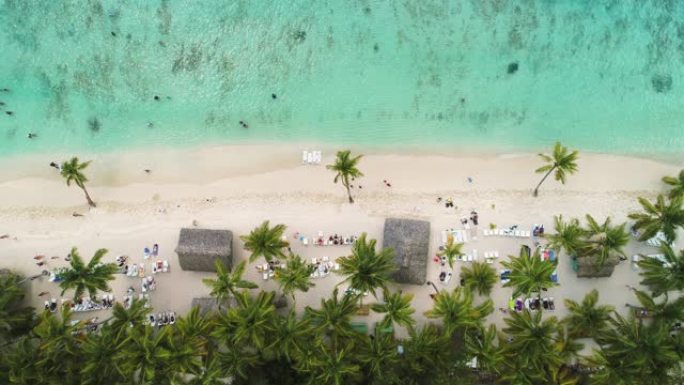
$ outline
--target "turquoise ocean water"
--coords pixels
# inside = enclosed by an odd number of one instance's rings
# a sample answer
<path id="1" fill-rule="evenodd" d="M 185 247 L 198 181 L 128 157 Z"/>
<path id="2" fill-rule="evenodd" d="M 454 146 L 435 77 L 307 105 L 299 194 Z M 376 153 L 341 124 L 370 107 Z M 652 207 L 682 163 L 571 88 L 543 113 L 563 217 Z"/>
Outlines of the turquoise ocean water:
<path id="1" fill-rule="evenodd" d="M 0 6 L 0 87 L 11 91 L 0 93 L 1 109 L 14 115 L 0 114 L 0 155 L 52 151 L 103 151 L 145 146 L 179 146 L 219 143 L 315 141 L 347 145 L 482 148 L 496 151 L 538 149 L 556 140 L 586 150 L 638 154 L 682 154 L 684 147 L 684 1 L 670 0 L 327 0 L 111 0 L 5 0 Z M 29 141 L 27 133 L 39 135 Z"/>

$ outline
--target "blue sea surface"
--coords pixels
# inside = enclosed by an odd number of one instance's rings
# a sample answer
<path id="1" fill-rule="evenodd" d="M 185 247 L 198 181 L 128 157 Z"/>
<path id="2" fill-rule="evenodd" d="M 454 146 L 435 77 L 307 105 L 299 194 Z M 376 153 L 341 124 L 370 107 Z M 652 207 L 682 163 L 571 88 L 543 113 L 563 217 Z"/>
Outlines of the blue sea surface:
<path id="1" fill-rule="evenodd" d="M 0 88 L 10 89 L 0 93 L 0 155 L 46 152 L 111 151 L 148 146 L 184 146 L 262 142 L 301 141 L 363 146 L 472 149 L 499 151 L 537 150 L 556 141 L 588 151 L 636 154 L 683 154 L 684 146 L 684 0 L 415 0 L 395 1 L 365 0 L 110 0 L 5 0 L 0 7 Z"/>

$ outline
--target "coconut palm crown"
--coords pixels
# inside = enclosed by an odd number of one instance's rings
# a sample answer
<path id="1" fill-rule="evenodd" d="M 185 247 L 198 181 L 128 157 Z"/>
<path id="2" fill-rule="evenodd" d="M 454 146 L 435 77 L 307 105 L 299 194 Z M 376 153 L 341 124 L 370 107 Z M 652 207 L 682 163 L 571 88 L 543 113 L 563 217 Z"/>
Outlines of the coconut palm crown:
<path id="1" fill-rule="evenodd" d="M 481 327 L 484 320 L 493 310 L 493 303 L 491 299 L 488 299 L 479 305 L 473 305 L 473 298 L 471 293 L 465 288 L 458 287 L 450 292 L 445 290 L 441 291 L 435 296 L 433 308 L 424 314 L 429 318 L 441 318 L 448 336 L 457 330 L 472 329 L 476 329 Z"/>
<path id="2" fill-rule="evenodd" d="M 306 263 L 299 255 L 291 254 L 286 263 L 285 267 L 282 269 L 278 269 L 275 273 L 275 279 L 279 284 L 284 295 L 290 295 L 294 301 L 295 299 L 294 292 L 297 290 L 305 292 L 316 285 L 311 280 L 311 275 L 317 267 Z"/>
<path id="3" fill-rule="evenodd" d="M 603 332 L 609 325 L 610 316 L 615 309 L 613 306 L 605 305 L 598 305 L 599 292 L 595 289 L 585 295 L 581 303 L 565 298 L 564 303 L 571 314 L 562 321 L 568 326 L 570 335 L 576 338 L 593 337 Z"/>
<path id="4" fill-rule="evenodd" d="M 563 219 L 562 215 L 554 216 L 554 228 L 556 232 L 555 234 L 549 234 L 544 236 L 548 241 L 550 247 L 559 252 L 563 250 L 570 256 L 577 256 L 584 243 L 583 237 L 586 235 L 586 231 L 582 228 L 578 219 L 572 218 L 566 222 Z"/>
<path id="5" fill-rule="evenodd" d="M 91 161 L 80 163 L 78 157 L 73 157 L 71 160 L 63 162 L 61 166 L 61 175 L 65 180 L 67 185 L 69 186 L 73 183 L 83 190 L 88 204 L 92 207 L 96 207 L 95 202 L 91 198 L 85 186 L 85 184 L 88 180 L 83 171 L 90 165 Z"/>
<path id="6" fill-rule="evenodd" d="M 97 250 L 87 265 L 86 265 L 75 247 L 70 252 L 69 267 L 59 269 L 59 274 L 63 280 L 59 284 L 62 289 L 61 296 L 69 289 L 74 289 L 74 300 L 79 299 L 87 290 L 91 298 L 95 296 L 98 290 L 107 292 L 111 291 L 108 285 L 108 281 L 113 280 L 115 274 L 118 270 L 117 265 L 113 263 L 101 264 L 101 260 L 107 252 L 106 248 Z"/>
<path id="7" fill-rule="evenodd" d="M 678 177 L 665 176 L 661 180 L 666 184 L 671 186 L 669 194 L 669 198 L 674 198 L 684 196 L 684 169 L 679 172 Z"/>
<path id="8" fill-rule="evenodd" d="M 411 315 L 416 311 L 411 306 L 411 302 L 413 298 L 413 294 L 403 294 L 399 292 L 393 293 L 389 292 L 389 290 L 383 290 L 383 302 L 374 304 L 371 307 L 374 312 L 386 314 L 385 315 L 381 323 L 384 328 L 390 326 L 394 323 L 408 328 L 414 326 L 415 322 Z"/>
<path id="9" fill-rule="evenodd" d="M 447 243 L 442 251 L 437 254 L 446 258 L 449 265 L 453 270 L 453 265 L 455 260 L 462 255 L 462 248 L 464 245 L 464 243 L 455 243 L 453 235 L 449 234 L 447 239 Z"/>
<path id="10" fill-rule="evenodd" d="M 349 282 L 351 288 L 355 289 L 361 292 L 370 292 L 376 297 L 376 288 L 386 289 L 387 283 L 389 282 L 391 273 L 396 270 L 394 259 L 394 251 L 389 248 L 385 248 L 378 252 L 376 250 L 376 239 L 366 240 L 367 236 L 364 232 L 352 246 L 352 254 L 348 256 L 338 258 L 338 262 L 340 267 L 338 274 L 347 276 L 341 283 Z"/>
<path id="11" fill-rule="evenodd" d="M 674 243 L 677 228 L 684 228 L 684 208 L 682 207 L 684 196 L 677 196 L 671 199 L 667 205 L 662 194 L 657 197 L 655 204 L 642 197 L 637 199 L 643 208 L 644 212 L 630 213 L 629 218 L 635 220 L 634 228 L 641 231 L 639 241 L 645 241 L 654 237 L 661 230 L 668 244 Z"/>
<path id="12" fill-rule="evenodd" d="M 684 291 L 684 250 L 680 250 L 678 254 L 668 245 L 661 245 L 661 252 L 663 256 L 663 260 L 652 258 L 643 258 L 637 263 L 641 270 L 640 274 L 642 278 L 641 284 L 647 286 L 653 293 L 656 297 L 671 291 Z"/>
<path id="13" fill-rule="evenodd" d="M 555 171 L 554 176 L 556 180 L 564 184 L 568 174 L 574 174 L 578 168 L 576 162 L 578 158 L 578 151 L 568 152 L 568 148 L 563 146 L 557 141 L 550 156 L 545 154 L 538 154 L 547 164 L 535 170 L 536 173 L 546 173 L 534 190 L 533 196 L 538 196 L 538 191 L 541 185 L 550 174 Z"/>
<path id="14" fill-rule="evenodd" d="M 245 261 L 242 261 L 236 265 L 232 272 L 229 268 L 224 265 L 220 260 L 216 260 L 215 264 L 216 268 L 216 279 L 206 278 L 202 280 L 211 290 L 210 295 L 216 298 L 219 302 L 229 295 L 235 296 L 238 293 L 239 289 L 253 289 L 258 288 L 258 285 L 250 281 L 242 279 L 246 265 Z"/>
<path id="15" fill-rule="evenodd" d="M 480 295 L 489 295 L 493 287 L 498 280 L 498 276 L 495 270 L 489 264 L 482 262 L 474 262 L 468 266 L 464 266 L 461 270 L 460 276 L 464 283 L 464 286 L 471 290 L 472 292 L 476 292 Z"/>
<path id="16" fill-rule="evenodd" d="M 616 226 L 611 226 L 611 218 L 607 217 L 603 223 L 599 224 L 591 215 L 587 214 L 586 217 L 588 225 L 586 232 L 586 241 L 582 247 L 581 256 L 596 257 L 597 264 L 602 265 L 610 258 L 625 258 L 625 253 L 623 249 L 629 242 L 629 234 L 625 229 L 626 223 Z"/>
<path id="17" fill-rule="evenodd" d="M 504 267 L 511 270 L 509 282 L 505 283 L 503 287 L 514 287 L 513 296 L 524 295 L 526 296 L 532 293 L 539 293 L 544 289 L 548 289 L 558 284 L 552 280 L 551 276 L 555 270 L 555 266 L 552 262 L 544 260 L 540 257 L 539 249 L 535 249 L 534 254 L 530 255 L 522 247 L 518 257 L 509 256 L 510 260 L 501 262 Z"/>
<path id="18" fill-rule="evenodd" d="M 334 164 L 327 165 L 326 168 L 336 173 L 334 180 L 334 184 L 340 181 L 346 189 L 348 195 L 349 203 L 354 203 L 350 190 L 350 178 L 356 179 L 362 177 L 363 173 L 356 167 L 362 157 L 362 154 L 352 158 L 350 150 L 346 150 L 342 151 L 338 151 Z"/>
<path id="19" fill-rule="evenodd" d="M 285 259 L 286 256 L 282 250 L 290 245 L 283 237 L 287 226 L 279 224 L 270 229 L 269 221 L 264 221 L 261 225 L 252 230 L 249 235 L 240 236 L 240 239 L 244 241 L 244 248 L 251 252 L 249 258 L 249 262 L 255 261 L 258 257 L 263 256 L 269 263 L 274 258 Z"/>

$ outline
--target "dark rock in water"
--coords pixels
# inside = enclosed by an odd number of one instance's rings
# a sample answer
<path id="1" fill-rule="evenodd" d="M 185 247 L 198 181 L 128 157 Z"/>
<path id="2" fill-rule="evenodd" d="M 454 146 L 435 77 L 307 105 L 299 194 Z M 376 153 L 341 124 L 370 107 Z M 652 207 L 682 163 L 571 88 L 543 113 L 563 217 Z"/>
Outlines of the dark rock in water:
<path id="1" fill-rule="evenodd" d="M 518 62 L 512 62 L 508 64 L 507 69 L 507 73 L 509 74 L 513 74 L 518 71 L 519 67 L 519 66 Z"/>
<path id="2" fill-rule="evenodd" d="M 666 93 L 670 91 L 672 87 L 673 80 L 671 75 L 667 74 L 654 74 L 651 78 L 652 87 L 656 92 L 661 93 Z"/>
<path id="3" fill-rule="evenodd" d="M 376 42 L 373 47 L 374 51 L 377 52 L 379 51 L 379 46 Z"/>
<path id="4" fill-rule="evenodd" d="M 97 117 L 93 117 L 88 120 L 88 126 L 91 132 L 99 132 L 101 128 L 101 124 L 98 118 Z"/>
<path id="5" fill-rule="evenodd" d="M 301 43 L 305 41 L 306 37 L 306 31 L 300 30 L 294 32 L 293 37 L 296 42 Z"/>

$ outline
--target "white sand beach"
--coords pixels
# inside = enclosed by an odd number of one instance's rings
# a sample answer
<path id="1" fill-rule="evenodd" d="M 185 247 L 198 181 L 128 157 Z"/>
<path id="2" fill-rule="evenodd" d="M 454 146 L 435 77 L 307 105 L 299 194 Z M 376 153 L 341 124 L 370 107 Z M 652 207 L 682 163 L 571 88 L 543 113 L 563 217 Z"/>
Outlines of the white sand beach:
<path id="1" fill-rule="evenodd" d="M 209 290 L 200 280 L 213 274 L 181 271 L 175 249 L 181 227 L 227 229 L 233 232 L 235 261 L 248 257 L 238 236 L 245 234 L 264 220 L 286 224 L 293 251 L 306 258 L 327 256 L 332 259 L 349 254 L 350 246 L 304 246 L 292 236 L 296 232 L 314 237 L 320 231 L 347 235 L 365 232 L 382 243 L 383 220 L 387 217 L 421 218 L 431 222 L 430 259 L 438 250 L 441 229 L 462 227 L 458 221 L 476 209 L 480 220 L 477 239 L 467 243 L 463 251 L 498 251 L 502 261 L 509 254 L 517 254 L 522 243 L 532 244 L 531 239 L 483 237 L 482 232 L 491 223 L 503 228 L 516 224 L 527 231 L 535 224 L 544 224 L 547 232 L 552 232 L 553 215 L 581 218 L 588 212 L 601 221 L 608 215 L 620 224 L 629 212 L 638 208 L 637 196 L 652 197 L 665 189 L 659 178 L 680 172 L 677 166 L 644 159 L 594 154 L 580 154 L 579 173 L 570 177 L 564 186 L 550 179 L 542 186 L 539 198 L 532 198 L 531 191 L 541 177 L 533 172 L 541 163 L 535 154 L 471 156 L 367 154 L 358 166 L 366 175 L 353 183 L 357 202 L 348 205 L 343 187 L 332 183 L 333 174 L 322 166 L 301 165 L 301 150 L 310 147 L 287 145 L 240 146 L 186 150 L 164 150 L 95 156 L 80 155 L 81 160 L 94 159 L 88 171 L 90 192 L 99 207 L 89 212 L 80 189 L 66 186 L 57 171 L 47 166 L 54 159 L 43 155 L 0 160 L 0 233 L 10 237 L 0 240 L 0 267 L 14 269 L 26 275 L 40 273 L 33 256 L 47 255 L 49 270 L 66 264 L 62 257 L 75 245 L 87 260 L 99 247 L 110 250 L 105 260 L 112 261 L 119 255 L 128 255 L 133 262 L 143 262 L 143 248 L 160 244 L 160 257 L 170 261 L 171 273 L 157 275 L 157 289 L 150 295 L 154 310 L 188 311 L 192 297 L 206 296 Z M 559 268 L 560 285 L 547 293 L 556 299 L 555 316 L 565 316 L 562 298 L 580 299 L 593 288 L 600 290 L 600 300 L 624 311 L 626 302 L 636 303 L 626 284 L 637 285 L 640 277 L 628 261 L 618 265 L 612 278 L 577 279 L 568 261 L 561 253 Z M 306 293 L 297 293 L 297 307 L 317 306 L 343 278 L 334 274 L 314 280 L 316 287 Z M 42 278 L 33 281 L 29 291 L 32 304 L 39 309 L 46 298 L 61 295 L 57 285 Z M 416 293 L 413 303 L 419 323 L 426 322 L 421 313 L 431 307 L 432 287 L 403 285 L 402 291 Z M 443 268 L 430 260 L 427 278 L 446 290 L 457 286 L 462 261 L 455 265 L 453 278 L 448 285 L 439 285 L 438 274 Z M 120 275 L 111 285 L 118 301 L 131 284 L 140 291 L 140 280 Z M 513 289 L 497 284 L 492 294 L 496 308 L 505 307 Z M 264 281 L 251 264 L 246 277 L 267 290 L 279 290 L 274 280 Z M 632 240 L 626 250 L 628 257 L 637 252 L 654 253 L 656 249 Z M 437 197 L 453 198 L 456 210 L 437 203 Z M 106 319 L 108 310 L 75 315 L 80 318 L 96 316 Z M 333 149 L 323 148 L 323 165 L 334 159 Z M 499 323 L 504 315 L 495 310 L 489 320 Z M 380 318 L 371 313 L 366 319 L 370 321 Z M 46 290 L 49 296 L 36 296 Z M 73 217 L 74 211 L 85 216 Z"/>

